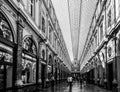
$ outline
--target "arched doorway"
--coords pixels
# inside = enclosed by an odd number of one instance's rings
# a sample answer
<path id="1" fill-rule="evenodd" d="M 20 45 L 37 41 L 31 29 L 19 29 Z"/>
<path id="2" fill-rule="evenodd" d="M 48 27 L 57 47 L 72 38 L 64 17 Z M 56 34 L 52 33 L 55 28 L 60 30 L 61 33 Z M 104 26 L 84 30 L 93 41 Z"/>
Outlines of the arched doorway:
<path id="1" fill-rule="evenodd" d="M 13 80 L 12 81 L 13 77 L 12 79 L 13 75 L 13 57 L 14 51 L 13 51 L 15 46 L 13 45 L 15 45 L 14 42 L 13 30 L 12 29 L 9 22 L 8 23 L 8 19 L 1 13 L 3 12 L 0 12 L 0 90 L 4 90 L 4 91 L 9 88 L 12 88 L 12 84 Z"/>

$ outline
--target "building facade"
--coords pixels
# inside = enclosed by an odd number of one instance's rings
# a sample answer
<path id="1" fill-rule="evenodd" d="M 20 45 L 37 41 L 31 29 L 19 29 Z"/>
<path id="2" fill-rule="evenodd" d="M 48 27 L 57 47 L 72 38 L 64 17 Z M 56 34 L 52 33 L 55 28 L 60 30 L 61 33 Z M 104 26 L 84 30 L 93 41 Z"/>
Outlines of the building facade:
<path id="1" fill-rule="evenodd" d="M 25 91 L 30 92 L 36 89 L 37 85 L 39 87 L 48 87 L 53 79 L 55 84 L 59 81 L 66 79 L 68 74 L 70 73 L 71 67 L 71 63 L 69 55 L 66 46 L 65 42 L 63 38 L 61 30 L 57 19 L 53 5 L 51 1 L 52 0 L 1 0 L 0 3 L 0 90 L 4 91 L 4 92 L 8 91 L 10 92 L 13 90 L 23 92 Z"/>
<path id="2" fill-rule="evenodd" d="M 87 82 L 96 84 L 104 87 L 111 90 L 115 90 L 112 92 L 119 92 L 120 90 L 120 61 L 119 63 L 120 57 L 120 49 L 119 51 L 120 38 L 119 34 L 120 34 L 120 12 L 120 1 L 118 0 L 98 0 L 93 17 L 91 23 L 86 41 L 82 55 L 79 61 L 80 61 L 80 68 L 82 76 L 87 78 Z"/>

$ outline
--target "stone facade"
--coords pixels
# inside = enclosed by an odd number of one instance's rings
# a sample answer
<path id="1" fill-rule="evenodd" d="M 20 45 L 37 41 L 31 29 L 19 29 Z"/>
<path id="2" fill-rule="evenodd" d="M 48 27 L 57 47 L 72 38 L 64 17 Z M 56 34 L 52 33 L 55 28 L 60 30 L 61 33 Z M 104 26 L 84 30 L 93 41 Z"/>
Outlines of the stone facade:
<path id="1" fill-rule="evenodd" d="M 69 55 L 62 34 L 53 6 L 51 0 L 1 0 L 0 3 L 0 62 L 0 75 L 3 76 L 0 80 L 1 85 L 0 86 L 0 90 L 6 92 L 6 90 L 11 91 L 11 89 L 20 92 L 26 91 L 28 92 L 32 91 L 38 87 L 48 87 L 52 80 L 56 83 L 57 83 L 57 81 L 63 80 L 67 78 L 67 74 L 69 74 L 71 69 L 71 64 Z"/>
<path id="2" fill-rule="evenodd" d="M 112 90 L 114 90 L 114 92 L 120 91 L 120 87 L 119 78 L 120 80 L 119 73 L 119 35 L 119 16 L 119 4 L 120 6 L 119 0 L 98 0 L 94 14 L 92 20 L 91 24 L 87 38 L 84 50 L 80 59 L 80 63 L 81 73 L 88 78 L 89 82 L 91 81 L 96 84 Z"/>

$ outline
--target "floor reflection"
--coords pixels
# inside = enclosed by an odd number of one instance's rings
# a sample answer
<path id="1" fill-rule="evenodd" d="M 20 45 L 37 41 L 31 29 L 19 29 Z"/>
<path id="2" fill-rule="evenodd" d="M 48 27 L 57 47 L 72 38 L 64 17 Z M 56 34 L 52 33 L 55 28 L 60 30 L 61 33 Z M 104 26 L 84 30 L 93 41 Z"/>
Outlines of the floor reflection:
<path id="1" fill-rule="evenodd" d="M 84 86 L 83 83 L 81 86 L 79 82 L 75 82 L 71 85 L 73 86 L 71 86 L 66 83 L 62 83 L 57 85 L 58 86 L 53 86 L 49 88 L 45 89 L 44 89 L 38 92 L 110 92 L 112 91 L 107 91 L 104 89 L 102 89 L 96 86 L 92 85 L 88 85 Z"/>

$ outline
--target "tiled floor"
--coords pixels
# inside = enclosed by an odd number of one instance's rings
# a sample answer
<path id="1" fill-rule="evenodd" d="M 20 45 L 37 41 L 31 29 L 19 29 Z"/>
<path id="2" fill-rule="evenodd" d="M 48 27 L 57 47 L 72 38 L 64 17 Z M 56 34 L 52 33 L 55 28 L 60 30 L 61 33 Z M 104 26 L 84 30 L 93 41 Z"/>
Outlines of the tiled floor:
<path id="1" fill-rule="evenodd" d="M 92 85 L 81 86 L 78 82 L 74 82 L 71 88 L 70 87 L 67 83 L 62 83 L 56 86 L 48 88 L 49 89 L 44 89 L 39 92 L 110 92 L 112 91 L 108 91 L 99 87 Z"/>

